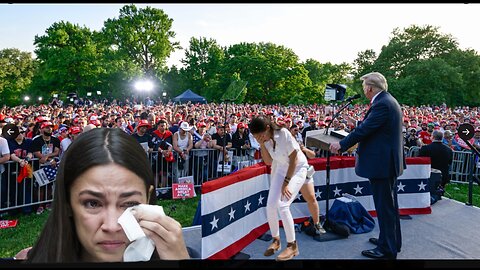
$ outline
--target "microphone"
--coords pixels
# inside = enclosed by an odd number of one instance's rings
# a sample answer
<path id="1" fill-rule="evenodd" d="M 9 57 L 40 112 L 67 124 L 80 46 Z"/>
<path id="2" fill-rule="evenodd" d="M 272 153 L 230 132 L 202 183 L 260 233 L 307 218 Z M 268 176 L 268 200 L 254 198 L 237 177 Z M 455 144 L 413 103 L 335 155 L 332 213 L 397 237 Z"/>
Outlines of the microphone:
<path id="1" fill-rule="evenodd" d="M 360 98 L 362 96 L 359 94 L 357 94 L 353 96 L 347 98 L 346 101 L 349 102 L 356 99 Z"/>

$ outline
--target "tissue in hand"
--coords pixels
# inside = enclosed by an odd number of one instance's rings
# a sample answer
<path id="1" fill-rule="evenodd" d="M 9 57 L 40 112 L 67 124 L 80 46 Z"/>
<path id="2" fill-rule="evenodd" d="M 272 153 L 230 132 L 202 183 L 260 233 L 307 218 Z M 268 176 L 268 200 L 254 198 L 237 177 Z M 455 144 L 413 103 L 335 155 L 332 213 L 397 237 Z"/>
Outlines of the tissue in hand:
<path id="1" fill-rule="evenodd" d="M 156 212 L 163 216 L 165 216 L 162 206 L 142 204 L 127 208 L 123 214 L 119 217 L 118 222 L 122 227 L 131 243 L 126 249 L 124 253 L 124 262 L 133 261 L 148 261 L 151 257 L 155 248 L 154 242 L 146 236 L 144 232 L 131 212 L 132 209 L 140 209 L 147 212 Z"/>

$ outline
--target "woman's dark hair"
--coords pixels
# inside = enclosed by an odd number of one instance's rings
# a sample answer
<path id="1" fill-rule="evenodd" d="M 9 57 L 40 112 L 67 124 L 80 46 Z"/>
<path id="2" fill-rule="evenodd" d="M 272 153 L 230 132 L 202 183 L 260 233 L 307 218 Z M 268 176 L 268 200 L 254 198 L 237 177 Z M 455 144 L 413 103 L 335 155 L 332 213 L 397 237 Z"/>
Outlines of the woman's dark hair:
<path id="1" fill-rule="evenodd" d="M 271 127 L 273 130 L 277 130 L 281 129 L 279 126 L 272 122 L 267 118 L 261 116 L 252 119 L 249 124 L 249 127 L 250 133 L 255 134 L 257 134 L 263 132 L 267 129 L 267 125 Z"/>
<path id="2" fill-rule="evenodd" d="M 150 187 L 153 183 L 153 174 L 145 152 L 137 141 L 120 129 L 97 128 L 83 133 L 72 143 L 64 154 L 57 173 L 52 210 L 36 243 L 30 251 L 26 262 L 36 263 L 49 262 L 76 262 L 81 261 L 80 255 L 81 247 L 75 228 L 70 205 L 70 188 L 76 180 L 81 175 L 92 167 L 113 164 L 119 165 L 134 173 L 144 181 L 147 195 L 150 199 L 149 204 L 155 204 L 156 196 L 151 194 Z"/>

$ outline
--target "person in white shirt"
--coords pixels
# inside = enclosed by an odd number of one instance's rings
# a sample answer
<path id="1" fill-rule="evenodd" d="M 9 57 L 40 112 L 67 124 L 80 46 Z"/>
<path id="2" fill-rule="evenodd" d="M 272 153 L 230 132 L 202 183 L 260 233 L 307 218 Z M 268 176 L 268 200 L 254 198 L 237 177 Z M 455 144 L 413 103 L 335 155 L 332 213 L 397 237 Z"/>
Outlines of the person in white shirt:
<path id="1" fill-rule="evenodd" d="M 2 175 L 5 170 L 5 168 L 3 164 L 10 160 L 10 152 L 8 144 L 8 142 L 5 138 L 1 137 L 0 138 L 0 180 L 2 184 L 0 188 L 2 192 L 1 196 L 2 200 L 1 203 L 1 207 L 7 207 L 7 200 L 8 184 L 6 179 L 2 181 Z"/>
<path id="2" fill-rule="evenodd" d="M 263 255 L 270 256 L 281 248 L 278 217 L 278 213 L 280 213 L 287 240 L 287 247 L 277 256 L 276 260 L 283 261 L 291 259 L 299 254 L 297 243 L 295 236 L 294 223 L 292 215 L 290 211 L 290 206 L 304 183 L 307 175 L 307 170 L 309 166 L 305 155 L 301 153 L 300 147 L 298 143 L 286 128 L 280 128 L 268 119 L 263 117 L 253 118 L 249 126 L 251 132 L 261 147 L 261 153 L 263 161 L 268 165 L 271 165 L 271 180 L 266 209 L 268 222 L 273 239 L 272 243 L 267 249 Z"/>

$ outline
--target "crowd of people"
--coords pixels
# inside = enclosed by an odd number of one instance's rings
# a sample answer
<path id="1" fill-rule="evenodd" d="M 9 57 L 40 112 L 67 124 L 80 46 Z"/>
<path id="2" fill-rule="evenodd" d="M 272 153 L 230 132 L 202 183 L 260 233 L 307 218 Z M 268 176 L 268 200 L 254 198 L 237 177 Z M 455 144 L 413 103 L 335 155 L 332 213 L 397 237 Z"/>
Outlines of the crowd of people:
<path id="1" fill-rule="evenodd" d="M 117 240 L 119 248 L 113 256 L 96 251 L 81 237 L 88 237 L 91 224 L 82 223 L 82 218 L 102 209 L 102 200 L 117 201 L 116 197 L 102 197 L 103 187 L 96 182 L 99 175 L 114 168 L 125 170 L 125 174 L 137 179 L 134 193 L 135 199 L 133 205 L 150 203 L 153 187 L 166 187 L 171 183 L 172 171 L 177 172 L 176 177 L 193 175 L 197 184 L 210 179 L 213 172 L 212 163 L 237 161 L 236 166 L 243 160 L 262 160 L 272 167 L 272 176 L 267 205 L 267 215 L 273 241 L 265 252 L 265 256 L 271 256 L 281 248 L 278 227 L 278 212 L 286 232 L 287 246 L 278 256 L 276 260 L 288 260 L 299 254 L 289 207 L 299 191 L 306 198 L 315 198 L 312 194 L 312 177 L 307 159 L 322 156 L 322 150 L 305 146 L 305 140 L 308 131 L 329 127 L 335 130 L 344 130 L 349 134 L 339 142 L 330 144 L 330 152 L 340 155 L 358 143 L 355 173 L 370 180 L 380 231 L 379 238 L 368 239 L 378 247 L 361 252 L 366 257 L 395 259 L 402 246 L 396 189 L 396 181 L 406 167 L 404 151 L 417 147 L 419 156 L 432 157 L 432 173 L 438 173 L 441 179 L 433 186 L 441 190 L 448 181 L 448 167 L 452 160 L 452 151 L 470 150 L 469 145 L 458 136 L 457 126 L 469 122 L 474 128 L 474 136 L 469 143 L 480 150 L 480 109 L 465 107 L 450 108 L 445 105 L 413 107 L 399 104 L 387 91 L 388 85 L 383 75 L 373 72 L 362 77 L 365 97 L 371 101 L 370 105 L 350 105 L 338 116 L 336 104 L 289 105 L 233 104 L 185 104 L 165 103 L 149 99 L 142 103 L 104 99 L 100 102 L 63 104 L 57 100 L 36 106 L 3 107 L 0 111 L 0 160 L 2 209 L 12 205 L 10 190 L 20 179 L 7 174 L 28 166 L 33 158 L 33 170 L 48 167 L 59 169 L 58 186 L 53 188 L 54 183 L 49 183 L 36 192 L 35 201 L 49 201 L 55 191 L 54 210 L 38 243 L 29 254 L 29 261 L 60 261 L 62 256 L 70 261 L 120 261 L 127 241 L 123 239 Z M 48 243 L 56 232 L 56 216 L 71 228 L 51 248 L 60 251 L 56 247 L 72 237 L 73 228 L 81 229 L 78 243 L 72 245 L 81 246 L 80 251 L 72 246 L 69 253 L 50 253 L 39 247 L 42 242 Z M 190 257 L 180 236 L 174 239 L 179 254 L 164 248 L 169 245 L 156 235 L 148 233 L 154 239 L 157 256 L 161 258 L 186 258 Z M 309 200 L 309 206 L 317 234 L 325 233 L 318 219 L 319 215 L 315 200 Z M 179 236 L 180 228 L 176 221 L 152 216 L 152 222 L 160 222 L 162 227 L 173 230 Z M 30 180 L 28 187 L 25 182 L 19 190 L 24 204 L 32 189 Z M 113 219 L 105 220 L 103 232 L 110 227 L 112 232 L 120 230 Z M 77 205 L 72 195 L 96 197 Z M 46 209 L 51 209 L 50 204 L 37 204 L 36 213 L 40 214 Z M 440 198 L 432 192 L 432 204 Z M 90 187 L 101 187 L 101 191 L 90 191 Z M 32 212 L 31 207 L 23 207 L 26 213 Z M 115 188 L 123 195 L 121 185 Z M 92 177 L 85 177 L 85 172 L 91 172 Z M 5 163 L 13 168 L 5 170 Z M 148 232 L 149 225 L 147 221 L 144 225 Z M 120 213 L 128 204 L 115 212 Z M 163 169 L 151 170 L 155 166 Z"/>
<path id="2" fill-rule="evenodd" d="M 158 127 L 161 120 L 165 124 L 164 128 L 169 130 L 173 134 L 178 131 L 182 122 L 186 122 L 193 133 L 203 127 L 208 134 L 215 135 L 218 124 L 223 126 L 227 121 L 226 131 L 231 139 L 236 132 L 239 122 L 246 126 L 253 117 L 265 115 L 279 125 L 288 129 L 294 125 L 299 128 L 297 138 L 303 141 L 307 131 L 326 127 L 332 120 L 332 116 L 339 106 L 318 104 L 300 106 L 296 105 L 289 105 L 229 104 L 226 112 L 224 104 L 182 104 L 154 102 L 150 100 L 149 105 L 114 100 L 110 101 L 105 100 L 101 102 L 78 105 L 73 103 L 61 106 L 56 102 L 34 106 L 28 106 L 4 107 L 0 109 L 0 128 L 7 123 L 12 123 L 24 129 L 26 138 L 33 138 L 41 133 L 41 123 L 48 122 L 52 124 L 52 132 L 55 137 L 68 138 L 72 134 L 99 127 L 112 128 L 119 128 L 130 134 L 136 133 L 140 124 L 147 127 L 146 133 L 151 135 Z M 402 106 L 403 124 L 402 128 L 405 135 L 405 142 L 407 146 L 429 144 L 431 140 L 431 134 L 433 130 L 450 131 L 453 139 L 450 144 L 456 150 L 469 148 L 458 136 L 456 129 L 461 123 L 471 123 L 478 131 L 480 127 L 480 109 L 476 107 L 448 107 L 444 104 L 437 106 Z M 347 107 L 331 124 L 333 129 L 351 131 L 355 126 L 355 122 L 362 119 L 369 105 L 358 104 Z M 415 137 L 410 137 L 412 129 L 415 129 Z M 238 144 L 232 148 L 243 150 Z M 72 130 L 73 126 L 81 128 Z"/>
<path id="3" fill-rule="evenodd" d="M 154 157 L 159 187 L 168 187 L 172 182 L 172 172 L 177 172 L 176 178 L 193 174 L 196 185 L 217 176 L 217 163 L 223 159 L 229 161 L 228 151 L 233 151 L 235 161 L 250 160 L 260 160 L 261 153 L 259 144 L 249 131 L 249 123 L 254 117 L 263 116 L 279 127 L 285 127 L 290 131 L 301 147 L 305 147 L 306 131 L 324 128 L 328 126 L 336 130 L 352 131 L 368 110 L 369 106 L 361 104 L 351 105 L 332 121 L 332 117 L 339 106 L 319 104 L 301 106 L 291 105 L 229 104 L 225 111 L 225 104 L 186 104 L 164 103 L 150 99 L 145 103 L 135 103 L 128 100 L 122 101 L 104 99 L 100 102 L 60 104 L 56 99 L 49 104 L 30 106 L 3 107 L 0 111 L 0 130 L 8 124 L 18 130 L 14 138 L 3 132 L 0 138 L 0 168 L 3 173 L 2 179 L 12 179 L 4 174 L 16 171 L 16 167 L 6 171 L 1 164 L 11 161 L 7 166 L 17 166 L 21 168 L 33 158 L 37 158 L 39 162 L 33 162 L 34 170 L 47 166 L 56 166 L 71 143 L 82 133 L 95 128 L 117 128 L 134 137 L 147 153 Z M 442 142 L 456 152 L 470 147 L 458 136 L 457 127 L 464 123 L 473 124 L 476 133 L 469 143 L 480 149 L 480 108 L 459 107 L 451 108 L 444 104 L 439 106 L 401 106 L 402 116 L 402 130 L 405 149 L 429 145 L 434 140 L 432 135 L 435 130 L 441 131 L 443 135 Z M 2 207 L 8 207 L 8 186 L 12 189 L 13 184 L 8 185 L 5 180 L 2 183 Z M 42 190 L 38 199 L 47 199 L 52 197 L 52 183 Z M 50 204 L 40 204 L 35 212 L 39 213 L 50 208 Z M 318 157 L 323 155 L 319 149 L 312 148 Z M 22 185 L 21 191 L 29 192 L 29 186 Z M 26 199 L 31 194 L 24 194 Z M 33 211 L 28 207 L 26 212 Z"/>

